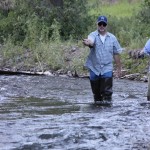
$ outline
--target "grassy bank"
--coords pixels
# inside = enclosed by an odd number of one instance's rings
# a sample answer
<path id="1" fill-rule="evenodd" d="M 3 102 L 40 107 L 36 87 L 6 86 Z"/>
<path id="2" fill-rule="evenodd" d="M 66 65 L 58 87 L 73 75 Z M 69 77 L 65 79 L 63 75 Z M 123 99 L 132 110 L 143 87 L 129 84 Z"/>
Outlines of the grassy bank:
<path id="1" fill-rule="evenodd" d="M 26 24 L 29 30 L 27 30 L 28 35 L 22 44 L 14 44 L 13 40 L 9 38 L 5 40 L 4 44 L 0 48 L 0 68 L 5 69 L 9 69 L 15 71 L 19 70 L 20 71 L 30 71 L 34 72 L 38 71 L 43 72 L 48 70 L 53 71 L 57 71 L 61 73 L 66 73 L 70 71 L 74 72 L 75 71 L 79 74 L 87 73 L 87 71 L 84 67 L 85 60 L 89 52 L 89 48 L 83 46 L 82 40 L 75 40 L 71 36 L 69 40 L 60 40 L 59 29 L 59 22 L 54 22 L 53 26 L 50 27 L 53 31 L 52 35 L 50 39 L 48 37 L 48 31 L 46 27 L 44 28 L 40 26 L 42 30 L 36 25 L 40 23 L 37 17 L 33 16 Z M 131 37 L 134 33 L 130 30 L 128 30 L 132 23 L 129 19 L 140 10 L 140 6 L 141 0 L 113 0 L 113 3 L 108 0 L 104 1 L 98 0 L 90 0 L 89 3 L 89 13 L 95 21 L 95 17 L 102 14 L 108 16 L 110 27 L 111 25 L 110 32 L 115 33 L 121 42 L 122 47 L 127 47 L 128 49 L 133 48 L 141 48 L 144 44 L 147 38 L 143 39 L 135 35 L 135 38 Z M 138 72 L 144 69 L 146 60 L 133 60 L 129 59 L 127 53 L 123 53 L 122 58 L 123 68 L 129 68 L 131 73 Z M 93 26 L 89 26 L 89 28 L 83 36 L 87 36 L 90 32 L 96 29 L 95 23 L 93 20 Z M 133 69 L 132 64 L 137 64 L 139 62 L 140 66 Z M 75 31 L 71 25 L 72 36 Z M 39 37 L 39 33 L 41 33 L 41 37 Z M 43 39 L 46 37 L 45 42 Z M 70 24 L 74 25 L 72 22 Z"/>
<path id="2" fill-rule="evenodd" d="M 109 1 L 105 0 L 107 1 L 93 0 L 95 1 L 91 1 L 90 3 L 92 10 L 91 8 L 90 14 L 93 15 L 97 16 L 102 14 L 107 15 L 116 16 L 118 18 L 130 17 L 134 14 L 138 12 L 140 9 L 141 1 L 139 0 L 115 0 Z"/>
<path id="3" fill-rule="evenodd" d="M 16 46 L 9 41 L 7 41 L 4 45 L 0 47 L 0 68 L 5 70 L 18 71 L 22 71 L 41 72 L 49 71 L 52 72 L 58 72 L 64 74 L 66 74 L 71 71 L 72 73 L 76 71 L 80 74 L 86 73 L 86 71 L 83 66 L 84 63 L 86 58 L 89 51 L 89 49 L 83 46 L 82 41 L 78 41 L 78 43 L 72 42 L 71 40 L 69 41 L 64 42 L 58 41 L 49 41 L 48 43 L 44 43 L 42 42 L 35 45 L 31 48 L 26 48 L 23 46 Z"/>

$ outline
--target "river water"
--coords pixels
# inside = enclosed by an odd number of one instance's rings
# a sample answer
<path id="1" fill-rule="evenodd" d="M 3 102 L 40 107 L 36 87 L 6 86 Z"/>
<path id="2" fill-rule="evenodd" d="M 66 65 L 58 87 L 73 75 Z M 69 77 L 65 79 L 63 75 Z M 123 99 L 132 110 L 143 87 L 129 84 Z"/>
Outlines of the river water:
<path id="1" fill-rule="evenodd" d="M 41 76 L 7 76 L 1 75 L 0 78 L 0 150 L 150 150 L 150 103 L 146 99 L 147 83 L 120 79 L 121 80 L 114 79 L 114 84 L 113 103 L 111 107 L 97 106 L 93 105 L 93 98 L 88 79 Z"/>

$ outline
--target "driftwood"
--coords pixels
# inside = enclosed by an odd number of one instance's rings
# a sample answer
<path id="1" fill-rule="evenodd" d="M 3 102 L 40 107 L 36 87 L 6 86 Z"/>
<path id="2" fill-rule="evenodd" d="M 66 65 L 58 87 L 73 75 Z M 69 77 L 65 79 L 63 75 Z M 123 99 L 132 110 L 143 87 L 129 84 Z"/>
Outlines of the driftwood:
<path id="1" fill-rule="evenodd" d="M 0 75 L 29 75 L 34 76 L 41 75 L 45 75 L 54 76 L 51 72 L 47 71 L 43 72 L 38 72 L 24 71 L 13 71 L 8 69 L 6 70 L 0 70 Z"/>
<path id="2" fill-rule="evenodd" d="M 87 74 L 80 75 L 75 71 L 73 72 L 69 71 L 66 73 L 62 73 L 60 70 L 56 72 L 44 71 L 46 72 L 36 72 L 24 71 L 20 71 L 4 70 L 0 70 L 0 75 L 22 75 L 37 76 L 43 76 L 41 75 L 45 76 L 43 75 L 50 76 L 54 76 L 67 77 L 82 78 L 89 78 L 88 72 Z M 140 73 L 131 74 L 128 74 L 128 71 L 126 70 L 122 70 L 122 77 L 119 79 L 126 79 L 140 81 L 148 82 L 148 77 L 146 76 L 142 76 L 142 78 Z M 114 79 L 115 77 L 116 72 L 114 70 L 113 75 L 114 73 Z"/>
<path id="3" fill-rule="evenodd" d="M 121 77 L 121 79 L 127 79 L 132 80 L 141 81 L 148 82 L 148 77 L 146 76 L 141 77 L 141 74 L 140 73 L 136 73 L 134 74 L 129 74 Z"/>
<path id="4" fill-rule="evenodd" d="M 42 74 L 32 72 L 22 71 L 18 71 L 4 70 L 0 70 L 0 75 L 40 75 Z"/>
<path id="5" fill-rule="evenodd" d="M 59 70 L 55 72 L 46 71 L 44 72 L 37 72 L 23 71 L 14 71 L 7 69 L 5 70 L 0 70 L 0 75 L 25 75 L 36 76 L 41 75 L 39 76 L 43 75 L 50 76 L 54 76 L 69 77 L 74 77 L 83 78 L 87 78 L 86 74 L 85 77 L 84 75 L 80 76 L 79 76 L 76 71 L 74 72 L 68 71 L 67 73 L 63 73 L 63 71 Z"/>
<path id="6" fill-rule="evenodd" d="M 140 73 L 134 73 L 136 74 L 132 74 L 126 75 L 120 78 L 123 78 L 121 79 L 126 78 L 132 80 L 133 80 L 139 77 L 140 75 Z"/>

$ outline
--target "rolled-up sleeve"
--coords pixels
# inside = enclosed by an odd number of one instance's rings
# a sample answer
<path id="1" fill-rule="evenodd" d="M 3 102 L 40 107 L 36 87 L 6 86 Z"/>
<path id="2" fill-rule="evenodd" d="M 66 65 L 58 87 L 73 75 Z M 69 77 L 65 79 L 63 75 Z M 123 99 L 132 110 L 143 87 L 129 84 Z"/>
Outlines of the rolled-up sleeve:
<path id="1" fill-rule="evenodd" d="M 113 53 L 116 54 L 120 54 L 122 51 L 123 50 L 120 45 L 117 39 L 115 38 L 114 42 L 113 45 L 114 43 L 113 49 Z"/>

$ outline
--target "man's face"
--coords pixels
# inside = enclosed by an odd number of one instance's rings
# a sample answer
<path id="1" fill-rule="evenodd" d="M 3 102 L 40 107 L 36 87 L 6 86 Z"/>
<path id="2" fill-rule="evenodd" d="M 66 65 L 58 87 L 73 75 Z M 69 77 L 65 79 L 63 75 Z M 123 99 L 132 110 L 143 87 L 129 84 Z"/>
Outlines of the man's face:
<path id="1" fill-rule="evenodd" d="M 99 22 L 98 24 L 98 28 L 99 32 L 105 32 L 106 30 L 107 24 L 104 22 Z"/>

